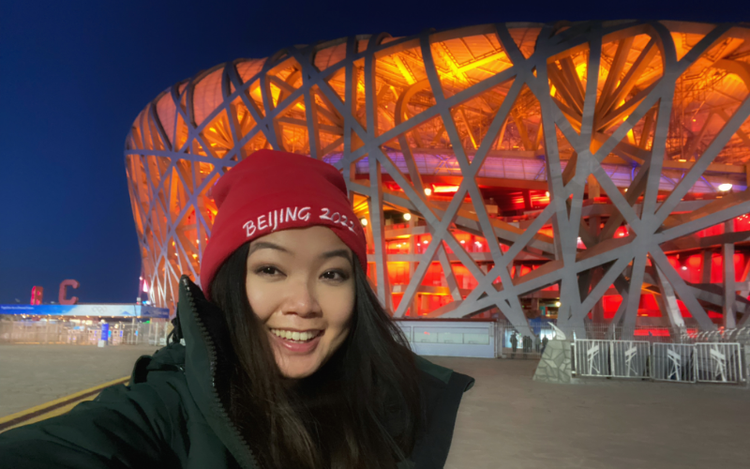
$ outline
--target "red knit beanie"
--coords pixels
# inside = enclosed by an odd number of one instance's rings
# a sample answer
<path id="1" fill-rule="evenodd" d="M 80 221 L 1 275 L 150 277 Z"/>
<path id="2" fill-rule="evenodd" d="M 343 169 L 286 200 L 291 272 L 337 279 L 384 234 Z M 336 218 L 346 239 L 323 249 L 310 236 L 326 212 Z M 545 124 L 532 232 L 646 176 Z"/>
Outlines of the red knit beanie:
<path id="1" fill-rule="evenodd" d="M 252 240 L 276 231 L 320 225 L 330 228 L 353 252 L 365 271 L 367 267 L 366 240 L 363 230 L 351 207 L 344 179 L 339 171 L 329 164 L 306 156 L 271 150 L 260 150 L 248 156 L 222 176 L 211 190 L 211 195 L 217 204 L 218 212 L 201 262 L 200 281 L 206 297 L 210 299 L 210 285 L 220 266 L 240 246 Z"/>

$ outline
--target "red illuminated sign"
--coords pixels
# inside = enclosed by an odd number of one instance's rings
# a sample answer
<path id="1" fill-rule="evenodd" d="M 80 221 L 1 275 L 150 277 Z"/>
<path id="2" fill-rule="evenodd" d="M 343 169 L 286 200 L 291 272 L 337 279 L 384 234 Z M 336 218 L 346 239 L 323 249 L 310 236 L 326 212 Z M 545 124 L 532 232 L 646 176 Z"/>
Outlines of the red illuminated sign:
<path id="1" fill-rule="evenodd" d="M 31 295 L 31 299 L 30 304 L 33 305 L 41 305 L 43 300 L 43 287 L 39 286 L 34 286 L 32 289 Z"/>
<path id="2" fill-rule="evenodd" d="M 75 289 L 77 289 L 80 285 L 78 281 L 72 279 L 68 279 L 61 282 L 59 290 L 59 304 L 64 305 L 73 305 L 78 303 L 78 297 L 66 298 L 67 294 L 67 287 L 69 286 Z"/>

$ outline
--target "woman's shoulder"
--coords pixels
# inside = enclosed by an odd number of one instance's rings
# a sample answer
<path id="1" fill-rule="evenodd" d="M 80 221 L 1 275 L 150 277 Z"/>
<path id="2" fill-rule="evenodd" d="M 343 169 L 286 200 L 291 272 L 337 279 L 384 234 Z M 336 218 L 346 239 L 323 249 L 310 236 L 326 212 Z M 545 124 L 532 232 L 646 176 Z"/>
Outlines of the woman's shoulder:
<path id="1" fill-rule="evenodd" d="M 149 374 L 153 371 L 169 371 L 176 372 L 181 375 L 185 370 L 185 346 L 177 341 L 157 350 L 151 355 L 143 355 L 136 360 L 132 372 L 130 383 L 133 384 L 147 382 Z"/>
<path id="2" fill-rule="evenodd" d="M 179 343 L 173 343 L 155 351 L 152 355 L 143 355 L 137 359 L 133 367 L 128 388 L 150 389 L 154 396 L 158 396 L 163 403 L 167 407 L 170 414 L 197 414 L 195 407 L 185 373 L 185 347 Z"/>
<path id="3" fill-rule="evenodd" d="M 436 364 L 420 356 L 415 355 L 416 364 L 420 372 L 420 385 L 422 393 L 424 414 L 424 426 L 421 431 L 411 456 L 411 460 L 415 462 L 418 467 L 443 467 L 445 463 L 451 443 L 459 406 L 464 393 L 474 385 L 474 378 Z"/>
<path id="4" fill-rule="evenodd" d="M 441 383 L 445 386 L 460 388 L 462 392 L 469 390 L 473 386 L 475 381 L 473 377 L 459 373 L 451 369 L 436 364 L 421 356 L 415 354 L 415 361 L 418 369 L 431 378 L 430 380 L 436 383 Z"/>

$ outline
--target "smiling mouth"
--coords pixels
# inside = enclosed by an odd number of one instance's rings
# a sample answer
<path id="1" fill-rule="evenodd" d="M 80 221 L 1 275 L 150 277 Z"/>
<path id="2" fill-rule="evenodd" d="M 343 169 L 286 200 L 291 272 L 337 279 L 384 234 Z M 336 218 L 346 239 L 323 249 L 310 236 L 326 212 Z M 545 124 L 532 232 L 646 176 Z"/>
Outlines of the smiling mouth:
<path id="1" fill-rule="evenodd" d="M 293 331 L 281 329 L 277 329 L 271 328 L 270 331 L 271 333 L 280 338 L 285 340 L 297 343 L 303 343 L 312 341 L 323 333 L 323 330 L 310 330 L 301 332 L 297 331 Z"/>

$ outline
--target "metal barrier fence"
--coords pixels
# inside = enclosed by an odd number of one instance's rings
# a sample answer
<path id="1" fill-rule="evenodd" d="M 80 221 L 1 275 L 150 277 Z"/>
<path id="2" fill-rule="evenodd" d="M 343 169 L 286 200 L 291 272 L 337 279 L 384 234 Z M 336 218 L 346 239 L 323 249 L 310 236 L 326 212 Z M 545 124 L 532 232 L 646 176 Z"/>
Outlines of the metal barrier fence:
<path id="1" fill-rule="evenodd" d="M 695 383 L 695 378 L 694 353 L 695 349 L 694 344 L 679 344 L 657 343 L 653 345 L 651 357 L 651 378 L 657 381 L 669 381 Z"/>
<path id="2" fill-rule="evenodd" d="M 746 326 L 739 328 L 723 329 L 712 331 L 699 331 L 692 333 L 682 333 L 681 341 L 685 343 L 700 343 L 704 342 L 715 343 L 739 343 L 745 345 L 750 345 L 750 326 Z"/>
<path id="3" fill-rule="evenodd" d="M 610 349 L 611 373 L 613 377 L 624 378 L 646 378 L 649 376 L 648 369 L 648 364 L 650 352 L 650 342 L 646 341 L 610 341 Z"/>
<path id="4" fill-rule="evenodd" d="M 650 353 L 650 343 L 646 341 L 615 341 L 588 339 L 574 341 L 574 351 L 577 374 L 581 376 L 600 377 L 635 378 L 643 378 L 648 377 L 648 361 Z"/>
<path id="5" fill-rule="evenodd" d="M 609 341 L 592 339 L 583 339 L 574 341 L 575 362 L 579 376 L 585 376 L 606 377 L 611 376 L 609 354 L 610 352 Z"/>
<path id="6" fill-rule="evenodd" d="M 646 341 L 651 343 L 674 342 L 679 341 L 681 330 L 676 328 L 660 326 L 636 326 L 632 332 L 632 337 L 625 339 L 626 329 L 623 325 L 597 324 L 588 323 L 585 325 L 586 331 L 586 338 L 593 339 L 616 340 L 627 340 Z"/>
<path id="7" fill-rule="evenodd" d="M 690 344 L 650 343 L 646 341 L 626 341 L 585 339 L 573 341 L 574 357 L 573 369 L 576 375 L 584 377 L 648 378 L 657 381 L 681 382 L 690 383 L 701 382 L 720 383 L 742 383 L 747 381 L 742 345 L 738 343 L 704 343 Z"/>
<path id="8" fill-rule="evenodd" d="M 695 372 L 697 381 L 702 382 L 725 383 L 739 383 L 744 380 L 743 374 L 740 344 L 736 343 L 699 343 L 695 345 Z"/>
<path id="9" fill-rule="evenodd" d="M 38 321 L 0 321 L 0 344 L 53 344 L 76 345 L 97 345 L 101 336 L 101 327 L 100 323 L 80 324 L 64 322 Z M 153 321 L 147 323 L 109 323 L 108 345 L 149 345 L 160 346 L 166 344 L 166 337 L 169 331 L 169 324 L 165 322 Z"/>

